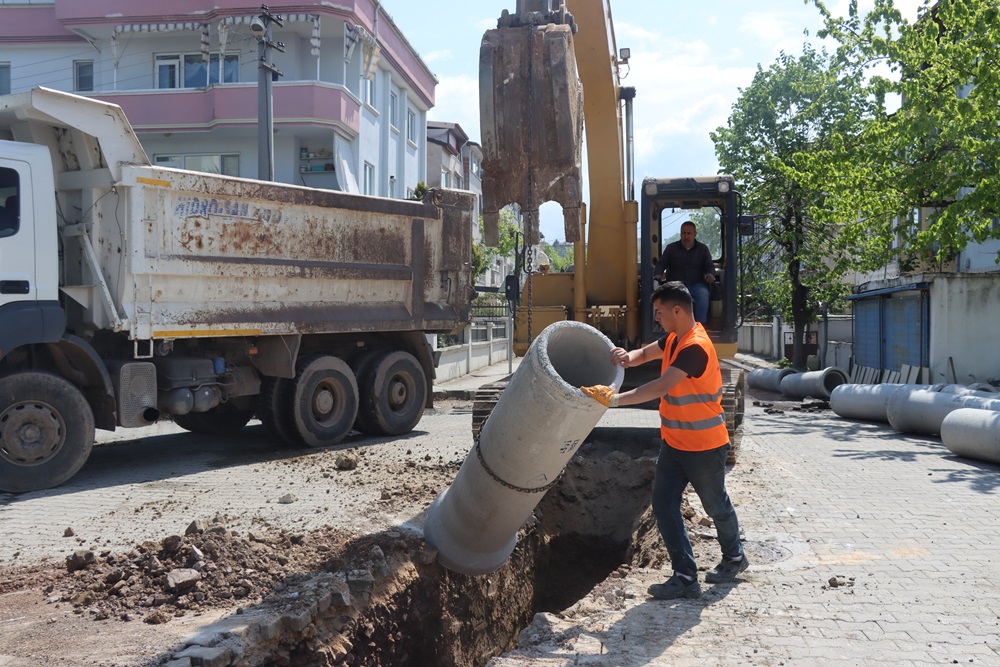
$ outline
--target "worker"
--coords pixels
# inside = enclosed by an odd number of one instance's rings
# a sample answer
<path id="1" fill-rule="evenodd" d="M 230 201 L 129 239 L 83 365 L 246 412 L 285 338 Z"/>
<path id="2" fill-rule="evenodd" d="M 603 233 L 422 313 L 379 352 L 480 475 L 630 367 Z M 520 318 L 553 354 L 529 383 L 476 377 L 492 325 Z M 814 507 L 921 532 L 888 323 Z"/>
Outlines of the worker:
<path id="1" fill-rule="evenodd" d="M 689 289 L 694 301 L 694 316 L 697 322 L 707 324 L 709 311 L 710 287 L 716 280 L 715 268 L 711 252 L 707 245 L 697 241 L 697 229 L 694 223 L 689 220 L 681 224 L 680 239 L 666 246 L 654 270 L 654 275 L 665 281 L 680 281 Z"/>
<path id="2" fill-rule="evenodd" d="M 582 391 L 607 407 L 637 405 L 659 397 L 661 446 L 654 475 L 652 506 L 659 530 L 669 553 L 673 574 L 665 583 L 651 585 L 647 593 L 658 599 L 697 598 L 701 593 L 693 551 L 681 512 L 682 497 L 688 482 L 692 485 L 708 515 L 714 520 L 723 559 L 704 576 L 707 583 L 731 582 L 750 565 L 740 541 L 738 518 L 725 486 L 726 463 L 729 441 L 721 399 L 723 388 L 719 363 L 712 343 L 703 326 L 693 318 L 691 293 L 681 282 L 668 282 L 656 288 L 651 297 L 654 316 L 665 332 L 664 337 L 640 349 L 628 351 L 616 346 L 611 352 L 610 362 L 626 368 L 661 358 L 661 375 L 655 380 L 620 394 L 605 385 L 582 387 Z"/>

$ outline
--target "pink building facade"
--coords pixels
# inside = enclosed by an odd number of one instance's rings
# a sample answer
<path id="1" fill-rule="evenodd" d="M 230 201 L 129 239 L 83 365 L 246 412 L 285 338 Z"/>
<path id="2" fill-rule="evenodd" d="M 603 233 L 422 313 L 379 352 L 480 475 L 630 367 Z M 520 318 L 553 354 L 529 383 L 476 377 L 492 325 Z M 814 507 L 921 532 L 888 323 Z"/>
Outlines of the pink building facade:
<path id="1" fill-rule="evenodd" d="M 259 42 L 250 22 L 261 13 L 260 6 L 229 0 L 172 0 L 168 3 L 130 0 L 33 0 L 25 4 L 0 5 L 0 93 L 24 91 L 39 85 L 90 96 L 121 105 L 153 163 L 257 178 Z M 270 60 L 282 75 L 272 83 L 275 181 L 403 199 L 427 176 L 426 114 L 434 103 L 436 79 L 386 12 L 372 0 L 344 0 L 334 5 L 326 2 L 268 3 L 270 13 L 281 17 L 283 25 L 271 24 L 272 42 L 283 42 L 286 51 L 272 50 Z"/>

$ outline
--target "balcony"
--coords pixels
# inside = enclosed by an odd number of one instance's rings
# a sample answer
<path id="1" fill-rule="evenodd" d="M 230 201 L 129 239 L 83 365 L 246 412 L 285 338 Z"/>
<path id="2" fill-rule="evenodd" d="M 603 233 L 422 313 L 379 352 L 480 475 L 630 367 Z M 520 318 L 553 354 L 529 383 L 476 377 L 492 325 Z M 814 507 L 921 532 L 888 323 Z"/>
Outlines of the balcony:
<path id="1" fill-rule="evenodd" d="M 212 85 L 207 88 L 134 90 L 93 94 L 95 98 L 120 105 L 136 132 L 187 132 L 247 128 L 256 132 L 258 104 L 257 83 Z M 349 139 L 357 137 L 360 127 L 360 102 L 341 85 L 299 81 L 273 83 L 273 117 L 275 127 L 309 127 L 334 130 Z"/>

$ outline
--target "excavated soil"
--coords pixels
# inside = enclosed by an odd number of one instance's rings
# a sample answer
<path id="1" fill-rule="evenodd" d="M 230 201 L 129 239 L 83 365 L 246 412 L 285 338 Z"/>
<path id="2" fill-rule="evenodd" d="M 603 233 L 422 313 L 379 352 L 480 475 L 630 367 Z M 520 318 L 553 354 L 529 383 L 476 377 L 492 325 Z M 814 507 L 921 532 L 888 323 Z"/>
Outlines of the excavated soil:
<path id="1" fill-rule="evenodd" d="M 560 614 L 596 587 L 611 606 L 623 604 L 621 587 L 614 585 L 633 567 L 664 567 L 668 560 L 648 508 L 656 447 L 651 429 L 596 429 L 569 465 L 560 483 L 544 497 L 520 533 L 516 550 L 506 565 L 488 576 L 462 576 L 442 568 L 419 534 L 393 530 L 364 536 L 330 528 L 304 532 L 270 531 L 240 532 L 230 528 L 227 515 L 192 523 L 184 535 L 170 535 L 120 553 L 89 549 L 75 552 L 62 563 L 0 569 L 0 595 L 22 592 L 39 595 L 51 608 L 102 624 L 174 624 L 193 617 L 215 618 L 225 611 L 234 616 L 282 618 L 272 636 L 261 636 L 230 664 L 312 666 L 343 665 L 476 667 L 516 646 L 519 634 L 539 611 Z M 709 521 L 687 506 L 685 512 L 696 551 L 714 538 Z M 183 645 L 162 650 L 144 664 L 165 665 Z M 398 488 L 423 488 L 416 473 L 413 478 L 399 477 Z"/>

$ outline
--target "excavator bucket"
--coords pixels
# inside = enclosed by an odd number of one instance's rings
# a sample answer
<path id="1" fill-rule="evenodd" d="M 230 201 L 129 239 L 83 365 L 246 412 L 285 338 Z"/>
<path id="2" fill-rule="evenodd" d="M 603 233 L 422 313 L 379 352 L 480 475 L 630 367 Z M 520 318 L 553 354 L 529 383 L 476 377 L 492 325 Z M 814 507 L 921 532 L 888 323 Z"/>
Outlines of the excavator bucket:
<path id="1" fill-rule="evenodd" d="M 489 245 L 499 244 L 499 210 L 510 203 L 519 205 L 522 213 L 525 238 L 529 244 L 539 244 L 538 208 L 547 201 L 557 201 L 563 206 L 566 242 L 579 241 L 579 220 L 582 191 L 581 176 L 581 153 L 583 122 L 583 94 L 577 71 L 573 40 L 575 25 L 564 4 L 558 0 L 518 0 L 516 14 L 504 10 L 496 29 L 487 31 L 483 37 L 480 55 L 480 85 L 481 131 L 483 147 L 483 200 L 484 240 Z"/>

